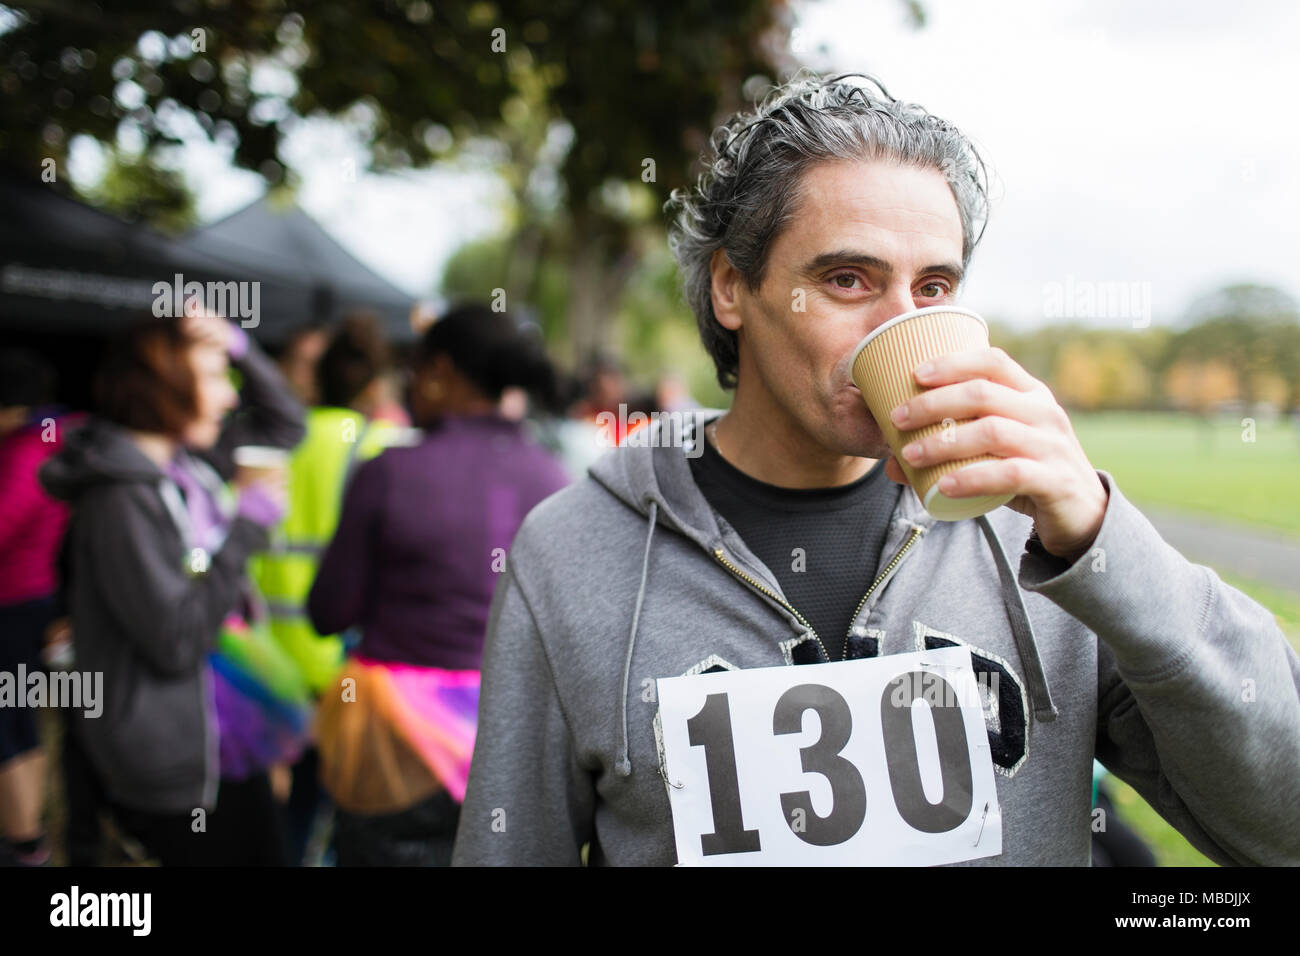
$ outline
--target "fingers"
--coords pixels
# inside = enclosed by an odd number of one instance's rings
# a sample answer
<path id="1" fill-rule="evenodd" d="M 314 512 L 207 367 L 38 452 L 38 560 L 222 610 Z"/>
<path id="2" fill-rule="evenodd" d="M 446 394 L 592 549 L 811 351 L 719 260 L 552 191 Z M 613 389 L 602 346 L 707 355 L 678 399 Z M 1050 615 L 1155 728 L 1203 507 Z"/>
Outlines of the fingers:
<path id="1" fill-rule="evenodd" d="M 1042 384 L 1025 370 L 1001 348 L 992 347 L 978 350 L 955 352 L 933 358 L 929 363 L 934 369 L 929 375 L 915 377 L 919 383 L 929 388 L 975 378 L 983 378 L 1019 391 L 1033 391 Z"/>
<path id="2" fill-rule="evenodd" d="M 1025 458 L 1009 458 L 992 462 L 979 462 L 963 467 L 942 479 L 938 484 L 939 492 L 949 497 L 1008 495 L 1047 499 L 1052 491 L 1050 469 L 1041 462 Z"/>
<path id="3" fill-rule="evenodd" d="M 937 434 L 909 442 L 900 452 L 912 467 L 927 467 L 947 461 L 969 458 L 989 454 L 1004 458 L 1024 457 L 1039 460 L 1050 460 L 1061 457 L 1055 434 L 1012 419 L 999 416 L 986 416 L 976 420 L 947 427 Z"/>
<path id="4" fill-rule="evenodd" d="M 903 403 L 891 411 L 891 420 L 900 430 L 909 431 L 949 419 L 955 422 L 987 416 L 999 416 L 1033 425 L 1059 425 L 1059 406 L 1046 386 L 1026 392 L 984 378 L 975 378 L 931 389 Z"/>

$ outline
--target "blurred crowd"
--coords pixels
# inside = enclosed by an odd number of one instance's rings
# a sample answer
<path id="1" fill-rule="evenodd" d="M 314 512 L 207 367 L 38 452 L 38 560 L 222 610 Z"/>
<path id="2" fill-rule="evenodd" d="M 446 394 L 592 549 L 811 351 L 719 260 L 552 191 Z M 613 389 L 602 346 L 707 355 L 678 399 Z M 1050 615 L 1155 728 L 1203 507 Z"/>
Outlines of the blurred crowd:
<path id="1" fill-rule="evenodd" d="M 97 675 L 103 692 L 96 706 L 0 707 L 0 857 L 9 864 L 157 862 L 163 865 L 448 864 L 474 743 L 482 645 L 492 600 L 512 539 L 531 508 L 575 479 L 606 449 L 626 439 L 649 413 L 695 407 L 680 377 L 666 373 L 651 391 L 635 392 L 617 359 L 597 355 L 573 376 L 557 373 L 533 329 L 484 305 L 461 304 L 437 318 L 414 344 L 396 347 L 369 315 L 296 330 L 270 354 L 238 325 L 194 307 L 181 319 L 144 319 L 116 336 L 100 355 L 89 408 L 65 408 L 52 364 L 32 350 L 0 350 L 0 674 Z"/>

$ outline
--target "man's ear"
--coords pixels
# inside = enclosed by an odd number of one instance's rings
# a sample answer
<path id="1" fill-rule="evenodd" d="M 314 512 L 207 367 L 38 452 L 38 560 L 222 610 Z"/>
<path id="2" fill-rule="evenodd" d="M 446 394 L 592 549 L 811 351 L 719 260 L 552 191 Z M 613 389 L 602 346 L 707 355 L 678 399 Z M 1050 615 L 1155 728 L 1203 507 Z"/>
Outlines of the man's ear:
<path id="1" fill-rule="evenodd" d="M 743 321 L 739 307 L 739 299 L 743 278 L 730 262 L 724 250 L 720 248 L 714 251 L 710 264 L 712 307 L 718 323 L 728 330 L 737 331 L 742 327 Z"/>

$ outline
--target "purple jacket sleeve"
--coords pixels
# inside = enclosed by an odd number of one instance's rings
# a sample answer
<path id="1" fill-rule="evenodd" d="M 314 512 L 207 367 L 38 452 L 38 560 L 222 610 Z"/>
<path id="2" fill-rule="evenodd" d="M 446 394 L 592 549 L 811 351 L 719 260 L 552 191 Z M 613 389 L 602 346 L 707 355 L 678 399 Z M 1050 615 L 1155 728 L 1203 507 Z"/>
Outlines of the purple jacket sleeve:
<path id="1" fill-rule="evenodd" d="M 360 622 L 367 594 L 373 593 L 369 585 L 373 574 L 386 485 L 385 464 L 382 455 L 361 465 L 349 483 L 344 499 L 338 527 L 322 559 L 308 598 L 307 609 L 313 626 L 319 634 L 337 634 Z"/>

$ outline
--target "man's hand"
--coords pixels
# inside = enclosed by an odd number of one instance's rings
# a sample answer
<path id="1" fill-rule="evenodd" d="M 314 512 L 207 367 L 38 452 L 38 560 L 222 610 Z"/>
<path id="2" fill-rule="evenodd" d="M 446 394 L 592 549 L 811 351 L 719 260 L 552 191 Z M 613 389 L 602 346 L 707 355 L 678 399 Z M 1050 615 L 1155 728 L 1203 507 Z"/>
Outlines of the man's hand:
<path id="1" fill-rule="evenodd" d="M 929 390 L 893 410 L 892 421 L 907 432 L 949 418 L 955 421 L 969 420 L 945 432 L 910 444 L 901 450 L 912 466 L 928 466 L 944 461 L 991 454 L 1005 460 L 969 465 L 941 480 L 939 490 L 949 497 L 1014 494 L 1007 507 L 1032 517 L 1045 550 L 1072 562 L 1089 550 L 1100 529 L 1108 502 L 1107 490 L 1087 458 L 1064 411 L 1045 384 L 1031 376 L 1003 350 L 995 347 L 977 351 L 951 353 L 932 360 L 933 372 L 915 375 L 918 383 Z M 899 484 L 909 483 L 892 455 L 886 464 L 886 475 Z M 916 457 L 910 457 L 914 445 L 920 450 Z"/>

